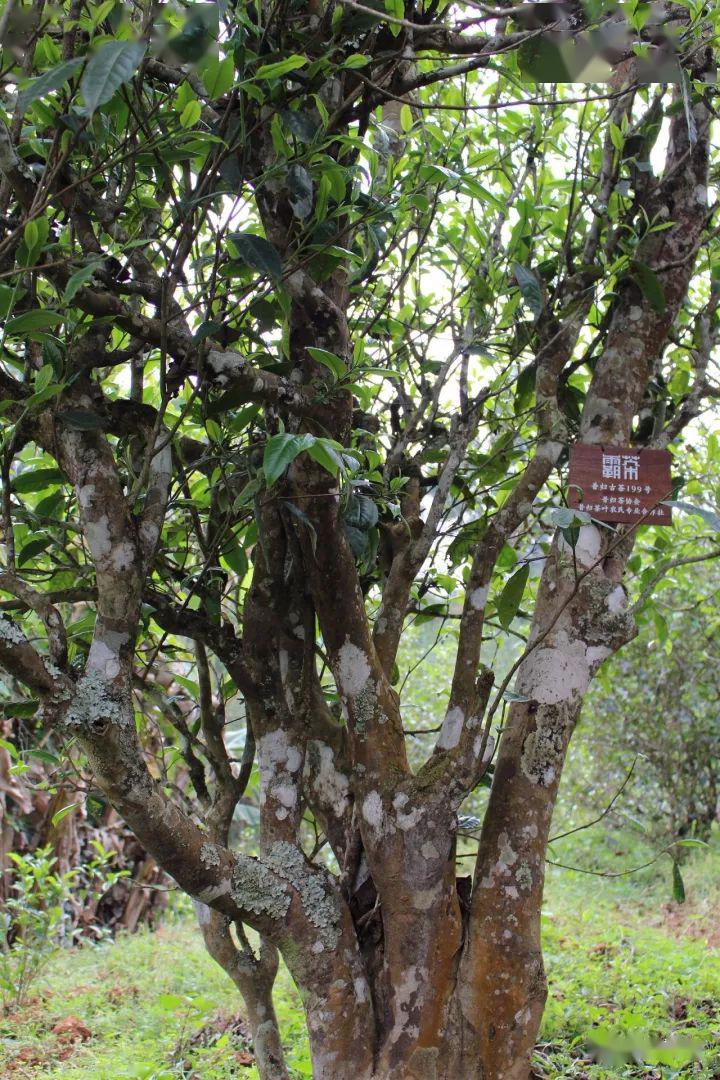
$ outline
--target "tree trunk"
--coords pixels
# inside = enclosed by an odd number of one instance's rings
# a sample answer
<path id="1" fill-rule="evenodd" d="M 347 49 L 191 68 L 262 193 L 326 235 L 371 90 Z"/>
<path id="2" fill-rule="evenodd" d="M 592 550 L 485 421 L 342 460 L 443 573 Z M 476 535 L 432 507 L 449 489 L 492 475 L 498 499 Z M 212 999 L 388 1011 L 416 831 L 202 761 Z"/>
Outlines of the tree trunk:
<path id="1" fill-rule="evenodd" d="M 232 937 L 229 921 L 203 904 L 196 904 L 197 915 L 207 950 L 233 981 L 241 993 L 251 1031 L 255 1061 L 261 1080 L 290 1080 L 286 1069 L 278 1024 L 273 1002 L 272 991 L 279 964 L 279 953 L 268 941 L 261 941 L 259 955 L 255 955 L 241 928 L 239 932 L 241 947 L 237 947 Z"/>

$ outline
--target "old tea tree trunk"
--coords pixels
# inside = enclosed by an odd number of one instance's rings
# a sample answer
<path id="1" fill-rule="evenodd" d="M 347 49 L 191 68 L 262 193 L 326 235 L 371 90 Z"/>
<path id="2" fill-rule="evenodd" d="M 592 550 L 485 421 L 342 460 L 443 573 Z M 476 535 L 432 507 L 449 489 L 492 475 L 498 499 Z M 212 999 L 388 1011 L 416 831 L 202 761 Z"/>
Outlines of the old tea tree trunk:
<path id="1" fill-rule="evenodd" d="M 180 6 L 6 5 L 0 20 L 4 49 L 0 143 L 0 299 L 7 316 L 0 364 L 3 504 L 0 653 L 9 695 L 24 702 L 23 734 L 60 753 L 71 744 L 84 784 L 99 786 L 149 852 L 195 902 L 207 947 L 244 996 L 262 1077 L 287 1076 L 271 992 L 281 953 L 303 997 L 315 1076 L 324 1080 L 525 1080 L 547 993 L 538 927 L 547 839 L 566 752 L 590 678 L 635 632 L 623 576 L 629 554 L 642 566 L 644 529 L 602 527 L 576 515 L 553 540 L 547 529 L 562 502 L 569 443 L 672 445 L 714 392 L 710 366 L 717 298 L 709 270 L 718 248 L 707 200 L 711 132 L 712 24 L 692 23 L 683 5 L 659 5 L 670 43 L 649 23 L 613 52 L 612 88 L 518 85 L 539 30 L 491 14 L 411 1 L 391 16 L 356 3 Z M 403 640 L 417 614 L 456 634 L 456 657 L 436 724 L 418 720 Z M 635 48 L 676 50 L 684 74 L 667 87 L 636 85 Z M 525 650 L 491 673 L 481 646 L 512 628 Z M 482 816 L 479 846 L 457 836 L 459 808 Z M 477 852 L 472 880 L 463 877 L 457 849 Z M 532 551 L 543 572 L 525 585 Z M 586 32 L 577 10 L 564 31 Z M 473 793 L 493 775 L 488 801 Z"/>

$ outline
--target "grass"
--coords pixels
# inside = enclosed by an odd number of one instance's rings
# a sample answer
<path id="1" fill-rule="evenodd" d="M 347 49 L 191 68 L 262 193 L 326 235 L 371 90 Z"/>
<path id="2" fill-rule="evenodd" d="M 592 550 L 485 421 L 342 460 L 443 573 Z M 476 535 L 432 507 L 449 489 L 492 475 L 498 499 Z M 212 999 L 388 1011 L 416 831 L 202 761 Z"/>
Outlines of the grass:
<path id="1" fill-rule="evenodd" d="M 681 1077 L 720 1079 L 720 934 L 713 921 L 719 898 L 720 850 L 692 858 L 685 873 L 689 901 L 681 906 L 667 901 L 667 882 L 658 878 L 605 880 L 551 870 L 543 925 L 550 991 L 535 1071 L 542 1078 Z M 225 975 L 208 957 L 189 918 L 180 913 L 154 934 L 143 931 L 110 944 L 56 953 L 21 1012 L 0 1020 L 0 1074 L 11 1080 L 122 1080 L 224 1080 L 257 1078 L 243 1022 L 236 1020 L 240 1001 Z M 284 972 L 277 990 L 278 1011 L 294 1078 L 311 1076 L 298 995 Z"/>

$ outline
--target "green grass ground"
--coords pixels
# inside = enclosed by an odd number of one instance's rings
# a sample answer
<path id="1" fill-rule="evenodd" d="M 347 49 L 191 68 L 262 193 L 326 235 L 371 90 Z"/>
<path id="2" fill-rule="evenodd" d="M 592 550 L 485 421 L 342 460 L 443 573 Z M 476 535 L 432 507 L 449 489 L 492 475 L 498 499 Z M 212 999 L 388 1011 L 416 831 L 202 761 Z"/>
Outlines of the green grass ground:
<path id="1" fill-rule="evenodd" d="M 625 877 L 615 881 L 553 871 L 549 875 L 544 931 L 550 991 L 535 1073 L 541 1078 L 676 1077 L 720 1078 L 720 883 L 720 851 L 692 859 L 685 872 L 689 900 L 683 906 L 668 902 L 666 881 Z M 225 1080 L 257 1077 L 241 1023 L 232 1023 L 240 1004 L 231 984 L 205 953 L 190 920 L 180 916 L 155 933 L 141 932 L 106 945 L 58 952 L 33 988 L 27 1005 L 18 1013 L 0 1020 L 0 1075 L 11 1080 L 117 1080 L 136 1077 L 145 1080 Z M 278 1011 L 294 1077 L 312 1076 L 297 995 L 286 973 L 278 986 Z"/>

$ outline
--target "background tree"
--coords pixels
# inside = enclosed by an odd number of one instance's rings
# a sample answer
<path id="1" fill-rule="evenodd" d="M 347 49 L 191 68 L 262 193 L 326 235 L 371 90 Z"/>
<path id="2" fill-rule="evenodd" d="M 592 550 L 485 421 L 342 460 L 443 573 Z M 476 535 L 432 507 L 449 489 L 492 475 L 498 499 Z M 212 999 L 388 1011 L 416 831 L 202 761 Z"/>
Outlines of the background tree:
<path id="1" fill-rule="evenodd" d="M 641 634 L 613 668 L 603 672 L 586 703 L 582 755 L 574 757 L 565 792 L 588 819 L 588 809 L 609 801 L 623 782 L 634 760 L 633 776 L 617 809 L 656 842 L 666 844 L 684 836 L 706 839 L 718 817 L 720 790 L 720 718 L 718 712 L 718 668 L 715 652 L 715 613 L 718 578 L 711 566 L 689 567 L 665 578 L 650 611 L 645 610 Z M 605 761 L 603 773 L 598 775 L 595 762 Z"/>
<path id="2" fill-rule="evenodd" d="M 546 994 L 539 931 L 546 845 L 565 755 L 591 676 L 636 633 L 623 578 L 638 530 L 605 527 L 563 509 L 569 443 L 675 445 L 717 390 L 711 360 L 717 334 L 712 142 L 715 14 L 692 2 L 640 8 L 618 38 L 616 15 L 600 4 L 545 7 L 531 19 L 480 6 L 319 4 L 134 5 L 36 2 L 2 9 L 4 126 L 0 127 L 3 338 L 3 590 L 26 614 L 0 619 L 0 664 L 40 707 L 34 722 L 96 783 L 154 858 L 197 903 L 208 947 L 244 993 L 262 1075 L 286 1075 L 270 996 L 279 948 L 304 998 L 315 1070 L 320 1077 L 526 1077 Z M 418 613 L 455 615 L 456 651 L 438 738 L 409 755 L 397 656 L 405 625 Z M 501 728 L 472 883 L 456 874 L 458 809 L 487 775 Z M 261 831 L 256 855 L 231 842 L 234 817 L 251 784 L 257 761 Z M 486 639 L 520 632 L 531 611 L 526 647 L 510 669 L 491 644 L 498 672 L 479 662 Z M 534 81 L 582 74 L 586 58 L 612 84 L 564 89 Z M 261 933 L 259 953 L 248 946 L 244 925 Z M 646 85 L 649 63 L 669 84 Z"/>

